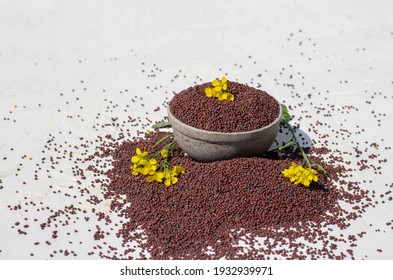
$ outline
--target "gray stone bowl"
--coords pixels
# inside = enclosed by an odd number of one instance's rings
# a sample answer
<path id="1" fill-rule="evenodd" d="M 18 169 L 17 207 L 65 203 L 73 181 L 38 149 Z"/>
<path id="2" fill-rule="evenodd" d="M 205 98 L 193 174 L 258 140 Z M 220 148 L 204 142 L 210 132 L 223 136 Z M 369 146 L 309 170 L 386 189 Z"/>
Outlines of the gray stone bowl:
<path id="1" fill-rule="evenodd" d="M 195 160 L 203 162 L 208 162 L 239 157 L 247 157 L 260 156 L 267 152 L 273 143 L 277 135 L 282 114 L 281 105 L 278 117 L 270 124 L 259 129 L 245 132 L 238 132 L 228 133 L 209 131 L 198 129 L 190 126 L 182 122 L 173 116 L 168 105 L 167 113 L 169 122 L 171 123 L 175 138 L 183 151 Z"/>

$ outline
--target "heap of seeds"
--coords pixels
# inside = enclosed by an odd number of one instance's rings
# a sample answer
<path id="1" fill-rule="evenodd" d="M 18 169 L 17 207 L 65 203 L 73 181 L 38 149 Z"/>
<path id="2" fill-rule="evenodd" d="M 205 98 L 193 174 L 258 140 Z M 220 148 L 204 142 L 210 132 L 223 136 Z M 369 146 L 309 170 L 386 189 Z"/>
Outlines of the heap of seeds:
<path id="1" fill-rule="evenodd" d="M 228 91 L 235 96 L 235 101 L 231 102 L 217 100 L 206 97 L 204 92 L 205 88 L 209 87 L 210 83 L 201 84 L 184 90 L 174 96 L 169 105 L 171 111 L 174 116 L 187 125 L 204 130 L 222 132 L 236 132 L 249 131 L 261 128 L 271 123 L 278 117 L 279 111 L 279 104 L 274 98 L 265 92 L 248 86 L 243 84 L 227 81 Z"/>
<path id="2" fill-rule="evenodd" d="M 105 196 L 112 199 L 111 209 L 127 220 L 119 231 L 118 236 L 122 238 L 124 247 L 136 240 L 142 248 L 139 258 L 168 259 L 263 259 L 270 255 L 280 255 L 285 258 L 297 259 L 312 258 L 322 258 L 339 259 L 350 256 L 352 252 L 334 252 L 338 245 L 334 242 L 347 242 L 343 239 L 327 238 L 327 227 L 332 226 L 345 229 L 351 219 L 358 217 L 356 211 L 344 211 L 337 201 L 345 201 L 351 204 L 362 204 L 363 208 L 370 206 L 363 201 L 368 195 L 354 193 L 335 187 L 332 182 L 337 181 L 344 172 L 344 168 L 340 166 L 324 165 L 330 176 L 319 176 L 319 182 L 308 188 L 292 184 L 279 172 L 294 162 L 301 159 L 291 156 L 281 158 L 273 154 L 266 158 L 240 158 L 210 163 L 200 163 L 192 160 L 179 149 L 174 151 L 171 163 L 185 167 L 186 171 L 175 186 L 167 187 L 155 182 L 148 184 L 143 176 L 134 177 L 130 171 L 130 160 L 137 147 L 147 150 L 162 137 L 163 133 L 155 132 L 150 134 L 144 139 L 120 143 L 110 154 L 100 155 L 113 157 L 113 167 L 107 174 L 109 182 L 105 187 Z M 123 255 L 110 255 L 100 253 L 101 257 L 114 258 L 132 258 L 130 253 L 136 249 L 130 249 Z M 261 242 L 258 238 L 274 239 L 274 242 Z M 142 237 L 138 229 L 143 229 L 147 237 Z M 318 157 L 312 159 L 318 162 Z M 240 246 L 243 241 L 246 245 Z"/>

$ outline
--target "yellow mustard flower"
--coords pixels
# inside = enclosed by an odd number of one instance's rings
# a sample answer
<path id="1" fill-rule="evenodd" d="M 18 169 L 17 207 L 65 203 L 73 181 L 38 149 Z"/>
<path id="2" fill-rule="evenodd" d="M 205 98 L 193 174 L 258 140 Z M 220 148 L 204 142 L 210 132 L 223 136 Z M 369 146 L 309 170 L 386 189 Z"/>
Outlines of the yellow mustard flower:
<path id="1" fill-rule="evenodd" d="M 205 91 L 205 95 L 210 98 L 218 98 L 221 93 L 221 91 L 217 91 L 216 88 L 206 88 Z"/>
<path id="2" fill-rule="evenodd" d="M 214 80 L 212 83 L 213 88 L 206 88 L 204 91 L 206 96 L 210 98 L 217 98 L 218 100 L 233 101 L 234 101 L 234 95 L 228 92 L 227 89 L 227 81 L 226 77 L 222 77 L 222 79 L 220 80 Z"/>
<path id="3" fill-rule="evenodd" d="M 160 172 L 156 172 L 152 175 L 147 177 L 146 180 L 147 182 L 151 182 L 156 181 L 161 183 L 164 177 L 164 173 L 159 171 Z"/>
<path id="4" fill-rule="evenodd" d="M 148 152 L 146 151 L 142 152 L 139 148 L 136 148 L 136 155 L 134 155 L 131 159 L 132 162 L 134 163 L 138 163 L 143 160 L 145 159 L 148 154 Z"/>
<path id="5" fill-rule="evenodd" d="M 164 182 L 165 186 L 169 187 L 172 184 L 176 184 L 178 180 L 175 173 L 173 169 L 171 170 L 166 170 L 162 173 L 164 173 L 164 178 L 165 178 Z"/>
<path id="6" fill-rule="evenodd" d="M 205 95 L 210 98 L 213 98 L 213 90 L 210 88 L 205 88 Z"/>
<path id="7" fill-rule="evenodd" d="M 284 177 L 289 178 L 292 183 L 297 184 L 301 184 L 307 187 L 309 187 L 312 182 L 318 182 L 317 171 L 311 168 L 305 168 L 302 166 L 292 161 L 292 165 L 288 168 L 283 170 L 282 173 Z"/>
<path id="8" fill-rule="evenodd" d="M 163 151 L 162 149 L 160 153 L 163 158 L 167 158 L 169 154 L 167 149 L 163 149 Z"/>
<path id="9" fill-rule="evenodd" d="M 142 171 L 142 167 L 138 166 L 140 165 L 135 164 L 130 167 L 132 171 L 132 174 L 136 176 L 138 176 L 141 172 Z"/>
<path id="10" fill-rule="evenodd" d="M 133 155 L 131 159 L 134 165 L 130 166 L 133 175 L 137 176 L 141 174 L 146 176 L 146 181 L 151 182 L 155 181 L 160 183 L 164 183 L 165 186 L 169 187 L 169 186 L 177 183 L 178 179 L 177 177 L 185 172 L 184 168 L 180 166 L 175 166 L 174 165 L 172 169 L 168 169 L 168 165 L 171 165 L 166 161 L 172 151 L 172 149 L 176 142 L 173 142 L 160 151 L 149 155 L 147 151 L 142 151 L 137 147 L 134 157 Z M 160 155 L 164 158 L 163 162 L 159 163 L 156 158 Z"/>
<path id="11" fill-rule="evenodd" d="M 219 100 L 234 101 L 234 96 L 232 94 L 228 93 L 225 93 L 221 94 L 218 98 Z"/>
<path id="12" fill-rule="evenodd" d="M 214 97 L 213 96 L 213 90 L 210 88 L 205 88 L 205 90 L 204 91 L 206 96 L 210 98 Z"/>
<path id="13" fill-rule="evenodd" d="M 223 81 L 214 80 L 212 83 L 213 88 L 214 86 L 214 91 L 219 92 L 217 93 L 221 93 L 223 89 L 223 85 L 226 84 L 221 82 Z"/>
<path id="14" fill-rule="evenodd" d="M 153 175 L 157 169 L 158 168 L 156 159 L 151 159 L 147 160 L 143 160 L 141 164 L 143 167 L 141 173 L 144 175 Z"/>
<path id="15" fill-rule="evenodd" d="M 176 176 L 182 174 L 184 174 L 185 170 L 183 167 L 179 166 L 175 166 L 174 165 L 173 170 Z"/>
<path id="16" fill-rule="evenodd" d="M 221 93 L 223 89 L 221 85 L 217 85 L 215 86 L 214 87 L 214 91 L 218 93 Z"/>
<path id="17" fill-rule="evenodd" d="M 217 80 L 215 80 L 212 82 L 212 86 L 215 87 L 222 85 L 221 84 L 221 82 Z"/>

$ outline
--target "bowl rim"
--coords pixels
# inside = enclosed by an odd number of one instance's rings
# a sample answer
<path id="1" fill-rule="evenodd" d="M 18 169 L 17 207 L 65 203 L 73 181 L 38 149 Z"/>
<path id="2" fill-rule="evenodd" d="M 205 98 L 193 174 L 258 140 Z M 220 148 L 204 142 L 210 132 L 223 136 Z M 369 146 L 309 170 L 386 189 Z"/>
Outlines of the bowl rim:
<path id="1" fill-rule="evenodd" d="M 247 140 L 256 138 L 262 133 L 266 130 L 277 125 L 277 123 L 281 121 L 282 115 L 282 108 L 281 104 L 275 97 L 271 96 L 276 101 L 279 106 L 279 113 L 277 117 L 274 121 L 267 125 L 257 129 L 248 131 L 234 132 L 221 132 L 204 130 L 197 128 L 193 127 L 182 122 L 173 115 L 168 104 L 167 109 L 168 119 L 171 124 L 173 129 L 178 131 L 188 136 L 196 139 L 211 140 L 208 138 L 221 138 L 228 142 L 237 141 L 241 141 L 242 139 Z M 250 136 L 255 135 L 255 138 Z"/>

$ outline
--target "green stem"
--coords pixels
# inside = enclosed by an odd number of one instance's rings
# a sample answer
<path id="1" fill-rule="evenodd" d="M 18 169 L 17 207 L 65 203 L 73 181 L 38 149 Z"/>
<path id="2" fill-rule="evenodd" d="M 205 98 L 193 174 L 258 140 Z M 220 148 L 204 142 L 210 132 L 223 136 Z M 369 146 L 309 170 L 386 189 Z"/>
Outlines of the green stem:
<path id="1" fill-rule="evenodd" d="M 280 147 L 276 148 L 280 151 L 281 151 L 294 145 L 295 143 L 293 140 L 292 142 L 293 138 L 292 140 L 288 142 L 284 145 Z"/>
<path id="2" fill-rule="evenodd" d="M 170 156 L 174 149 L 177 143 L 177 141 L 176 140 L 172 141 L 170 144 L 169 143 L 167 147 L 168 151 L 168 157 Z"/>
<path id="3" fill-rule="evenodd" d="M 321 165 L 313 163 L 312 166 L 317 168 L 319 170 L 325 174 L 328 172 L 321 166 Z"/>
<path id="4" fill-rule="evenodd" d="M 289 123 L 291 119 L 291 117 L 288 112 L 287 106 L 285 104 L 281 104 L 282 112 L 283 112 L 282 116 L 281 123 L 285 128 L 288 128 L 292 135 L 292 139 L 288 143 L 283 146 L 277 149 L 281 150 L 295 144 L 298 148 L 304 160 L 303 165 L 305 161 L 309 169 L 310 168 L 317 168 L 317 169 L 325 174 L 327 173 L 325 169 L 321 166 L 311 161 L 310 159 L 304 151 L 303 147 L 300 144 L 296 137 L 296 135 L 294 129 Z"/>
<path id="5" fill-rule="evenodd" d="M 167 135 L 162 138 L 158 141 L 157 140 L 157 144 L 156 142 L 152 147 L 153 148 L 157 147 L 157 146 L 172 136 L 171 134 L 169 135 Z"/>
<path id="6" fill-rule="evenodd" d="M 308 157 L 305 153 L 303 149 L 297 141 L 297 145 L 302 155 L 305 160 L 308 167 L 311 168 L 312 168 L 311 163 Z"/>
<path id="7" fill-rule="evenodd" d="M 291 140 L 282 146 L 274 148 L 268 150 L 268 152 L 277 151 L 281 151 L 290 147 L 294 145 L 295 143 L 292 138 Z"/>
<path id="8" fill-rule="evenodd" d="M 168 156 L 164 159 L 163 164 L 165 170 L 167 168 L 169 164 L 168 160 L 171 155 L 171 154 L 173 151 L 177 143 L 177 141 L 175 140 L 173 141 L 167 145 L 164 149 L 167 149 L 168 151 Z"/>
<path id="9" fill-rule="evenodd" d="M 298 148 L 308 167 L 308 168 L 312 168 L 312 165 L 307 155 L 304 151 L 304 150 L 298 141 L 294 130 L 292 126 L 290 125 L 288 121 L 284 120 L 284 122 L 287 127 L 291 133 L 294 141 Z M 322 169 L 324 170 L 323 167 Z M 326 174 L 326 171 L 325 172 Z"/>

